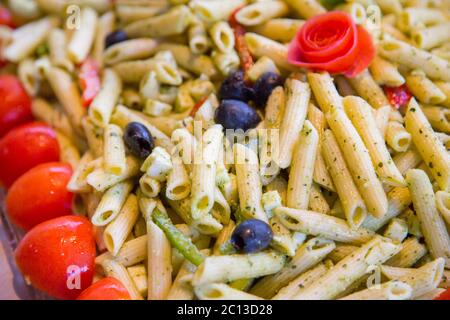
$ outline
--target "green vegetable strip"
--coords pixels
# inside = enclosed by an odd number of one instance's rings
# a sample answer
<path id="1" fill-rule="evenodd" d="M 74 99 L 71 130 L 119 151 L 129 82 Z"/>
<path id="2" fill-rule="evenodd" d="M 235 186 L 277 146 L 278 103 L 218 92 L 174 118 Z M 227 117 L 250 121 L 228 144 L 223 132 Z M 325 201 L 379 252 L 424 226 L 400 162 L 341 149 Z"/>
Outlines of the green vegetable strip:
<path id="1" fill-rule="evenodd" d="M 169 240 L 173 247 L 174 247 L 188 260 L 195 265 L 198 266 L 203 262 L 204 256 L 192 242 L 190 238 L 186 236 L 177 228 L 166 214 L 157 209 L 155 209 L 152 215 L 152 218 L 154 222 L 165 234 Z"/>

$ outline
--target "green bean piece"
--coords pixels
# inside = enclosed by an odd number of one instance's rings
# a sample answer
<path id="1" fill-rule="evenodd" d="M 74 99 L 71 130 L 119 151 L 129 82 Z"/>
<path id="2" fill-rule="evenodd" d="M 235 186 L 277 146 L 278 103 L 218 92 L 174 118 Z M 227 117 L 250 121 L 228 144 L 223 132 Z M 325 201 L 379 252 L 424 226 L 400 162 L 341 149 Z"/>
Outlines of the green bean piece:
<path id="1" fill-rule="evenodd" d="M 173 223 L 170 219 L 167 214 L 162 212 L 156 208 L 152 214 L 152 218 L 154 222 L 165 234 L 169 240 L 173 247 L 174 247 L 188 260 L 195 265 L 198 266 L 203 262 L 204 256 L 192 242 L 190 238 L 184 235 Z"/>

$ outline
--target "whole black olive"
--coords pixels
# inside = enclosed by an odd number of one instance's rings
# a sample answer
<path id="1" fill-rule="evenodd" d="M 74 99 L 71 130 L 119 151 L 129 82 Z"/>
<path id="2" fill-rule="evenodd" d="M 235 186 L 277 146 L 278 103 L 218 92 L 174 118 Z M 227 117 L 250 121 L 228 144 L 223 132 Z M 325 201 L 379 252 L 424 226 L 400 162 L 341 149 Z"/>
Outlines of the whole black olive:
<path id="1" fill-rule="evenodd" d="M 142 159 L 146 159 L 151 153 L 154 147 L 154 141 L 152 136 L 148 129 L 142 124 L 138 122 L 131 122 L 126 126 L 124 134 L 124 142 L 126 146 L 128 151 L 132 154 Z"/>

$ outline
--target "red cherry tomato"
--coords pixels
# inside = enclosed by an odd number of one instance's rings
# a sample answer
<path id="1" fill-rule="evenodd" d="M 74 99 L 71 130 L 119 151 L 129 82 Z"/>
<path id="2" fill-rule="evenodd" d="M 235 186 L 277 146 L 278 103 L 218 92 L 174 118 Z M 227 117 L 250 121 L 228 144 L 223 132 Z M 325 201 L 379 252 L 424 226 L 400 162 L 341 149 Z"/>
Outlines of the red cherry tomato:
<path id="1" fill-rule="evenodd" d="M 28 232 L 20 242 L 15 252 L 15 259 L 19 268 L 27 280 L 35 287 L 53 297 L 60 299 L 75 299 L 86 288 L 92 283 L 96 250 L 93 235 L 92 225 L 86 218 L 77 216 L 64 216 L 41 223 Z M 33 199 L 24 199 L 24 201 L 33 201 Z"/>
<path id="2" fill-rule="evenodd" d="M 116 279 L 111 277 L 107 277 L 98 281 L 83 291 L 77 299 L 78 300 L 132 300 L 127 290 L 120 281 Z"/>
<path id="3" fill-rule="evenodd" d="M 31 105 L 31 100 L 17 77 L 10 75 L 1 75 L 0 78 L 0 137 L 16 126 L 32 120 Z"/>
<path id="4" fill-rule="evenodd" d="M 88 107 L 100 90 L 101 84 L 99 73 L 99 68 L 96 62 L 92 58 L 87 58 L 80 67 L 79 78 L 80 85 L 83 92 L 82 94 L 83 106 Z"/>
<path id="5" fill-rule="evenodd" d="M 72 169 L 70 165 L 57 162 L 53 162 L 38 165 L 24 174 L 12 185 L 7 194 L 6 199 L 6 209 L 9 216 L 14 223 L 24 229 L 27 230 L 42 222 L 58 217 L 72 214 L 71 206 L 73 198 L 73 194 L 67 190 L 67 185 L 72 173 Z"/>
<path id="6" fill-rule="evenodd" d="M 448 289 L 442 293 L 437 297 L 433 300 L 450 300 L 450 289 Z"/>
<path id="7" fill-rule="evenodd" d="M 12 130 L 0 140 L 0 183 L 7 187 L 11 186 L 14 181 L 30 169 L 39 164 L 59 160 L 59 147 L 54 130 L 46 124 L 39 122 L 32 122 L 18 127 Z"/>
<path id="8" fill-rule="evenodd" d="M 9 10 L 3 6 L 0 5 L 0 25 L 5 25 L 10 27 L 14 29 L 15 25 L 13 21 L 13 18 Z"/>

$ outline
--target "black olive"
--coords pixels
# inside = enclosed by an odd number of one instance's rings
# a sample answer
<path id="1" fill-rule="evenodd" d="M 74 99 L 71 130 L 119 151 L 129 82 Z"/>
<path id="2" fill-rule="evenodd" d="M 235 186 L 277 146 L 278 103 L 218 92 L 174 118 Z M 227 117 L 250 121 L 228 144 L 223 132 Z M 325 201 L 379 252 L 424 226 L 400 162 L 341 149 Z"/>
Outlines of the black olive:
<path id="1" fill-rule="evenodd" d="M 278 74 L 271 72 L 267 72 L 260 76 L 254 85 L 255 99 L 254 98 L 255 105 L 259 108 L 264 108 L 266 104 L 268 99 L 275 88 L 283 85 L 283 80 Z"/>
<path id="2" fill-rule="evenodd" d="M 122 42 L 128 40 L 128 36 L 127 35 L 124 31 L 119 29 L 108 34 L 105 40 L 105 48 L 107 48 L 117 43 Z"/>
<path id="3" fill-rule="evenodd" d="M 241 250 L 245 253 L 253 253 L 261 251 L 268 247 L 273 238 L 273 233 L 269 225 L 265 222 L 261 220 L 255 219 L 251 219 L 244 221 L 237 226 L 233 232 L 231 238 L 231 243 L 237 250 Z"/>
<path id="4" fill-rule="evenodd" d="M 234 130 L 241 129 L 245 131 L 256 127 L 261 120 L 261 118 L 255 109 L 251 108 L 247 103 L 241 101 L 235 100 L 222 100 L 220 105 L 215 112 L 215 122 L 222 125 L 226 129 L 232 129 Z"/>
<path id="5" fill-rule="evenodd" d="M 222 100 L 226 100 L 231 99 L 238 100 L 246 102 L 252 100 L 254 95 L 253 94 L 253 89 L 246 84 L 244 80 L 244 75 L 243 71 L 239 70 L 229 75 L 223 82 L 220 88 L 219 93 L 219 98 Z"/>
<path id="6" fill-rule="evenodd" d="M 151 153 L 154 147 L 154 141 L 152 136 L 148 129 L 142 124 L 137 122 L 130 122 L 126 127 L 124 134 L 124 142 L 126 146 L 128 151 L 132 154 L 142 159 L 146 159 Z"/>

